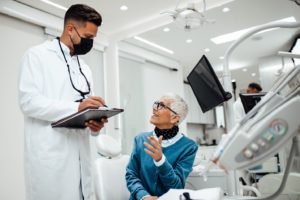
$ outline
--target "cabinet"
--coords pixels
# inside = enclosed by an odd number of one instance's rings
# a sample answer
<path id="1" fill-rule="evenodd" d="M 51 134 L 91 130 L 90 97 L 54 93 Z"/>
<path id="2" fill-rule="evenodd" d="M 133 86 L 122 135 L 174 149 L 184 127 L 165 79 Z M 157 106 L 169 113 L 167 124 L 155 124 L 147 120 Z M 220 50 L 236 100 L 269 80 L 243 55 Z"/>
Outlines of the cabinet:
<path id="1" fill-rule="evenodd" d="M 206 124 L 214 124 L 215 122 L 215 117 L 214 110 L 207 111 L 206 113 L 203 113 L 191 88 L 189 84 L 184 84 L 184 89 L 185 99 L 187 102 L 189 108 L 189 112 L 187 116 L 187 123 Z"/>

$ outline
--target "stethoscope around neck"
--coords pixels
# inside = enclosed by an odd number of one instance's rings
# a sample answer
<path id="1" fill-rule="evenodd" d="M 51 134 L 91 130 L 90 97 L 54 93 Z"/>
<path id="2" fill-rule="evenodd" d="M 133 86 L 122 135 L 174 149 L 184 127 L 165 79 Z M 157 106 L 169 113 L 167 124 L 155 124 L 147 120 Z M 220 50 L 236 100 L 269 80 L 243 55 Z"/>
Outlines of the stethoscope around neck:
<path id="1" fill-rule="evenodd" d="M 68 63 L 65 55 L 61 45 L 60 43 L 60 39 L 61 38 L 57 37 L 58 43 L 63 56 L 67 66 L 68 70 L 68 72 L 71 84 L 74 90 L 76 90 L 82 97 L 83 98 L 75 101 L 76 102 L 82 102 L 85 98 L 86 95 L 90 94 L 91 88 L 90 90 L 90 85 L 85 75 L 82 71 L 78 56 L 76 56 L 77 60 L 80 73 L 81 73 L 86 81 L 88 87 L 88 91 L 86 92 L 84 92 L 75 87 L 75 86 L 72 79 L 70 71 L 70 67 Z"/>

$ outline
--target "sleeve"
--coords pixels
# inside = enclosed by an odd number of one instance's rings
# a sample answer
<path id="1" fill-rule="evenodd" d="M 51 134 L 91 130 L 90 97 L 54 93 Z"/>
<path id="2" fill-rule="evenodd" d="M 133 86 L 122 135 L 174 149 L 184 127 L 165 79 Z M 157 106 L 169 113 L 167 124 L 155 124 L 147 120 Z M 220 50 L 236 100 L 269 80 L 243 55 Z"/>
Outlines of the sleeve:
<path id="1" fill-rule="evenodd" d="M 245 115 L 245 112 L 240 98 L 238 98 L 236 102 L 235 101 L 233 106 L 234 108 L 234 115 L 235 123 L 236 123 L 240 122 Z"/>
<path id="2" fill-rule="evenodd" d="M 66 116 L 78 111 L 79 103 L 70 101 L 64 101 L 51 99 L 44 96 L 42 92 L 43 88 L 43 72 L 42 67 L 41 60 L 38 55 L 31 50 L 29 50 L 24 56 L 21 65 L 20 73 L 19 78 L 19 104 L 21 109 L 24 114 L 30 117 L 42 120 L 49 121 L 55 121 Z"/>
<path id="3" fill-rule="evenodd" d="M 177 162 L 175 167 L 173 168 L 166 158 L 165 162 L 157 168 L 158 173 L 159 177 L 166 189 L 183 189 L 185 185 L 185 181 L 187 177 L 192 170 L 193 163 L 195 158 L 198 147 L 196 144 L 193 144 L 185 154 L 181 155 L 180 159 Z"/>
<path id="4" fill-rule="evenodd" d="M 164 154 L 162 154 L 162 157 L 160 161 L 155 161 L 153 158 L 153 161 L 155 165 L 155 166 L 159 167 L 159 166 L 163 165 L 166 159 Z"/>
<path id="5" fill-rule="evenodd" d="M 140 170 L 138 159 L 139 161 L 138 154 L 138 145 L 137 138 L 135 138 L 134 145 L 130 160 L 126 169 L 126 175 L 125 175 L 127 186 L 129 191 L 132 196 L 139 200 L 143 199 L 144 197 L 150 195 L 145 189 L 143 186 L 141 179 L 139 177 L 139 168 Z"/>

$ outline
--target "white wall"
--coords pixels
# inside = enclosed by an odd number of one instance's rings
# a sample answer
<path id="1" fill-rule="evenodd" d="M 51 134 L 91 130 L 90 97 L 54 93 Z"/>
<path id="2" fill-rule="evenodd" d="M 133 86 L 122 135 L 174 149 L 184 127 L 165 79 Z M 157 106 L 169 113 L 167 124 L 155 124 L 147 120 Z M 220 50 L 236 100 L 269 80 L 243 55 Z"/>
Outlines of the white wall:
<path id="1" fill-rule="evenodd" d="M 140 109 L 145 107 L 145 100 L 142 91 L 144 87 L 144 83 L 142 79 L 142 72 L 143 68 L 142 67 L 143 63 L 121 57 L 119 60 L 120 72 L 120 99 L 121 107 L 125 109 L 125 111 L 122 115 L 121 119 L 122 123 L 122 128 L 124 132 L 122 134 L 122 148 L 124 153 L 130 153 L 132 144 L 133 138 L 136 134 L 142 131 L 145 131 L 146 123 L 145 117 L 146 113 L 144 109 Z"/>
<path id="2" fill-rule="evenodd" d="M 40 27 L 17 20 L 0 14 L 0 28 L 1 38 L 0 36 L 1 52 L 0 56 L 1 64 L 0 82 L 1 86 L 1 102 L 0 106 L 1 114 L 0 152 L 1 163 L 0 168 L 0 199 L 19 200 L 23 200 L 25 195 L 23 171 L 23 146 L 23 116 L 19 108 L 17 101 L 18 97 L 17 84 L 19 68 L 19 64 L 22 56 L 28 47 L 38 44 L 45 40 L 43 29 Z"/>
<path id="3" fill-rule="evenodd" d="M 160 99 L 158 98 L 167 92 L 172 92 L 178 94 L 183 97 L 183 82 L 181 68 L 177 71 L 172 71 L 169 69 L 156 64 L 150 63 L 142 59 L 136 58 L 133 55 L 133 59 L 121 57 L 120 60 L 120 75 L 121 105 L 126 109 L 122 117 L 123 129 L 123 153 L 130 153 L 132 149 L 132 143 L 135 135 L 145 131 L 153 131 L 153 126 L 148 122 L 152 113 L 152 106 L 154 101 Z M 182 132 L 186 132 L 184 125 L 180 127 Z"/>

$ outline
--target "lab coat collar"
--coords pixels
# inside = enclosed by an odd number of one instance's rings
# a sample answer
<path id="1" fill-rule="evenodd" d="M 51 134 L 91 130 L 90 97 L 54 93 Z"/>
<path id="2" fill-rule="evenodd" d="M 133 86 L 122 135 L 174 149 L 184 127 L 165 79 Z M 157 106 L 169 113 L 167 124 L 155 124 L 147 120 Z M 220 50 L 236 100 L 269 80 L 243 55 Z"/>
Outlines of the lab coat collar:
<path id="1" fill-rule="evenodd" d="M 48 49 L 56 52 L 59 56 L 63 58 L 63 56 L 60 49 L 58 42 L 58 41 L 56 38 L 54 39 L 53 40 L 48 42 L 47 47 Z M 70 53 L 70 49 L 63 43 L 61 41 L 60 43 L 64 52 L 66 56 L 67 57 L 71 57 Z"/>

